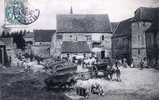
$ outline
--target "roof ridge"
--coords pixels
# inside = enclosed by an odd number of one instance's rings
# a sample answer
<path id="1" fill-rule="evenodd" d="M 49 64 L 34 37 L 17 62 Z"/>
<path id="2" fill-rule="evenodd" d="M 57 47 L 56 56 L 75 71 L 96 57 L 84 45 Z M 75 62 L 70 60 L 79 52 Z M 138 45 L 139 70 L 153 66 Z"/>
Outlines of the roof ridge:
<path id="1" fill-rule="evenodd" d="M 117 30 L 121 24 L 122 23 L 128 21 L 132 21 L 130 20 L 134 17 L 130 18 L 120 21 L 113 33 L 116 33 Z"/>
<path id="2" fill-rule="evenodd" d="M 111 26 L 109 18 L 109 16 L 105 14 L 106 15 L 98 15 L 100 14 L 93 15 L 95 14 L 90 15 L 86 14 L 88 15 L 80 15 L 82 14 L 76 15 L 70 15 L 64 14 L 66 15 L 61 15 L 57 16 L 57 32 L 76 32 L 80 33 L 85 32 L 83 33 L 87 32 L 91 32 L 90 33 L 94 32 L 95 34 L 95 32 L 102 33 L 100 32 L 104 33 L 103 32 L 107 33 L 112 32 L 111 30 Z"/>

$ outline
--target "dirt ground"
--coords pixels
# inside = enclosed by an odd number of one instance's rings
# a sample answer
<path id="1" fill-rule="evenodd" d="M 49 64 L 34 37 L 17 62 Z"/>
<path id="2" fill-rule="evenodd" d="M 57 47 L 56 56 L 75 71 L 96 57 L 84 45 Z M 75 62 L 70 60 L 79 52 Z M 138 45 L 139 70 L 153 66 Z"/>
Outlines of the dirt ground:
<path id="1" fill-rule="evenodd" d="M 103 86 L 104 92 L 105 90 L 105 95 L 103 96 L 99 96 L 91 94 L 90 95 L 87 99 L 90 100 L 159 100 L 159 70 L 151 69 L 142 69 L 142 70 L 135 68 L 121 68 L 121 80 L 123 81 L 119 82 L 114 81 L 110 81 L 103 79 L 92 79 L 82 82 L 84 81 L 78 81 L 79 86 L 80 85 L 84 85 L 89 87 L 90 85 L 94 83 L 98 83 Z"/>
<path id="2" fill-rule="evenodd" d="M 102 79 L 96 78 L 98 79 L 90 79 L 85 81 L 81 81 L 79 80 L 77 84 L 82 85 L 91 86 L 91 84 L 96 83 L 98 83 L 102 85 L 105 93 L 104 92 L 104 96 L 100 96 L 92 94 L 87 98 L 85 98 L 83 99 L 90 100 L 159 100 L 159 70 L 151 69 L 143 69 L 141 70 L 137 68 L 121 68 L 121 82 L 111 81 L 106 80 L 101 78 Z M 15 68 L 19 70 L 15 70 L 13 69 L 7 70 L 9 69 L 2 71 L 1 69 L 0 80 L 0 86 L 5 85 L 3 84 L 9 83 L 14 81 L 18 81 L 24 79 L 37 79 L 41 81 L 42 82 L 47 76 L 48 75 L 37 73 L 30 73 L 24 74 L 26 73 L 21 72 L 21 69 Z M 9 74 L 5 75 L 5 73 L 12 73 L 14 74 Z M 5 77 L 2 76 L 4 75 Z"/>

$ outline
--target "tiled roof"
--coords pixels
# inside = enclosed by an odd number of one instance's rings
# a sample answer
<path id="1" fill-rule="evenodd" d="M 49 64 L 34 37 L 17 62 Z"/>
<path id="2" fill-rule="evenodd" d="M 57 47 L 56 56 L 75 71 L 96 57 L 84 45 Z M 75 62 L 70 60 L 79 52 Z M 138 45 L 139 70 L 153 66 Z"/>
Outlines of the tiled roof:
<path id="1" fill-rule="evenodd" d="M 62 44 L 62 53 L 90 53 L 91 52 L 89 47 L 87 43 L 88 42 L 82 41 L 75 42 L 71 41 L 64 41 Z"/>
<path id="2" fill-rule="evenodd" d="M 57 31 L 55 30 L 34 30 L 34 36 L 35 42 L 51 42 L 51 41 L 53 34 Z"/>
<path id="3" fill-rule="evenodd" d="M 78 32 L 83 33 L 109 33 L 113 32 L 111 30 L 111 25 L 107 14 L 97 14 L 99 15 L 94 14 L 80 15 L 71 14 L 69 15 L 57 15 L 57 32 L 66 32 L 71 33 L 69 32 L 76 33 Z"/>
<path id="4" fill-rule="evenodd" d="M 120 22 L 113 34 L 113 38 L 114 37 L 121 35 L 130 35 L 131 33 L 131 22 L 132 18 L 130 18 L 126 20 Z"/>

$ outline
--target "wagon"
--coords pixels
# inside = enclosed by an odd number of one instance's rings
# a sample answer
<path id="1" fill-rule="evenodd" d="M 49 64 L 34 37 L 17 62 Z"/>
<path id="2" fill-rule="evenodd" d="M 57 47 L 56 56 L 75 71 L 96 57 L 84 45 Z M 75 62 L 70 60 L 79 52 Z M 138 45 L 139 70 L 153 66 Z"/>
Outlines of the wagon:
<path id="1" fill-rule="evenodd" d="M 110 59 L 106 59 L 97 64 L 94 64 L 91 69 L 91 76 L 94 77 L 107 77 L 110 71 L 110 70 L 108 66 L 108 65 L 111 66 L 110 64 L 112 63 L 108 60 Z"/>
<path id="2" fill-rule="evenodd" d="M 66 63 L 68 62 L 64 63 L 59 63 L 54 65 L 55 64 L 51 64 L 55 66 L 51 66 L 53 67 L 52 70 L 53 70 L 51 75 L 45 80 L 46 85 L 48 89 L 59 88 L 71 88 L 72 86 L 76 81 L 76 76 L 77 66 L 71 63 Z"/>
<path id="3" fill-rule="evenodd" d="M 72 85 L 76 82 L 75 78 L 73 74 L 66 74 L 62 75 L 58 75 L 54 76 L 54 75 L 47 78 L 45 81 L 46 84 L 48 89 L 61 88 L 71 88 Z"/>

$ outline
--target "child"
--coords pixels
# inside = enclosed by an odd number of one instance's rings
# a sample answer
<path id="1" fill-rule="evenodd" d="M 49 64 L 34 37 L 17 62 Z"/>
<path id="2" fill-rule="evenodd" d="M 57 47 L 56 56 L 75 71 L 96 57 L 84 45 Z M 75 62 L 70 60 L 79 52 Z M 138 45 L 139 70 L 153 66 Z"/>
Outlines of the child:
<path id="1" fill-rule="evenodd" d="M 121 77 L 121 72 L 118 66 L 117 65 L 116 73 L 117 81 L 121 81 L 120 75 Z"/>
<path id="2" fill-rule="evenodd" d="M 142 59 L 141 58 L 140 65 L 140 69 L 142 70 L 144 66 L 144 63 Z"/>
<path id="3" fill-rule="evenodd" d="M 113 67 L 113 71 L 116 77 L 117 82 L 118 81 L 122 81 L 121 80 L 120 78 L 121 74 L 117 61 Z"/>

